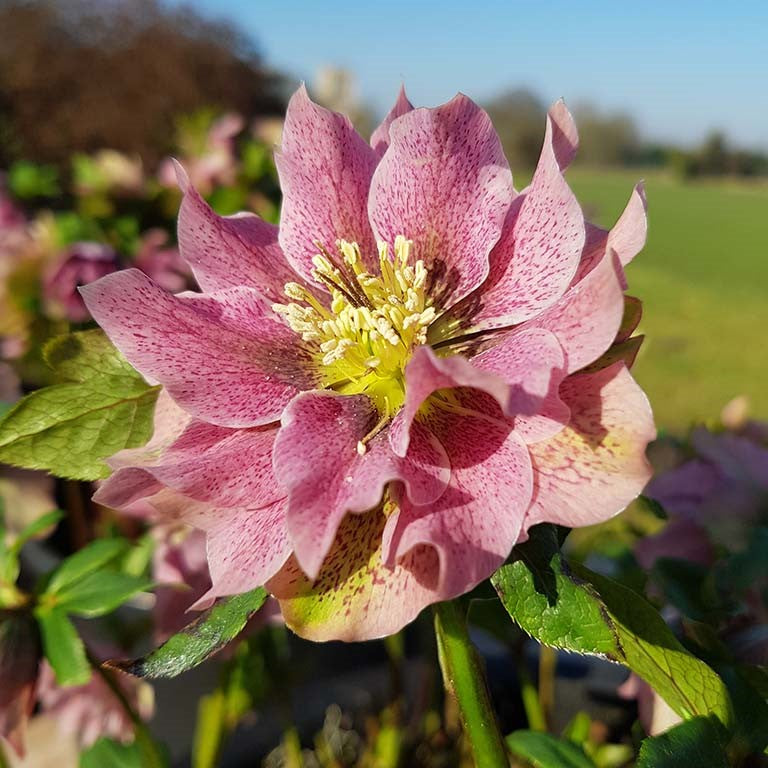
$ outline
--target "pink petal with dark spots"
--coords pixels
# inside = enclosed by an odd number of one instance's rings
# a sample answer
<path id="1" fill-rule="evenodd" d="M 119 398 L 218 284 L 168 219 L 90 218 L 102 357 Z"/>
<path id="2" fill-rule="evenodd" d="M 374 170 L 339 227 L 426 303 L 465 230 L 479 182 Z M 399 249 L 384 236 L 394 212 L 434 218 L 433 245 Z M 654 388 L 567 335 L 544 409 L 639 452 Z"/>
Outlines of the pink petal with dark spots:
<path id="1" fill-rule="evenodd" d="M 585 240 L 585 225 L 581 208 L 562 174 L 554 141 L 557 136 L 564 142 L 563 133 L 555 126 L 551 114 L 547 119 L 547 129 L 540 159 L 531 184 L 513 203 L 508 214 L 501 238 L 490 254 L 490 270 L 488 278 L 478 291 L 477 306 L 468 322 L 472 328 L 486 328 L 501 327 L 525 321 L 549 307 L 565 293 L 577 270 Z M 559 147 L 562 153 L 567 154 L 565 148 Z"/>
<path id="2" fill-rule="evenodd" d="M 362 456 L 358 451 L 358 443 L 375 428 L 380 416 L 367 396 L 344 396 L 329 392 L 308 392 L 296 397 L 284 412 L 281 430 L 275 443 L 274 462 L 276 476 L 289 493 L 288 528 L 298 562 L 310 578 L 315 578 L 332 544 L 340 523 L 348 512 L 362 512 L 379 505 L 386 483 L 395 480 L 403 481 L 410 497 L 424 503 L 429 503 L 438 497 L 446 487 L 450 473 L 444 451 L 437 440 L 424 428 L 412 437 L 412 448 L 404 459 L 391 453 L 385 432 L 370 440 Z"/>
<path id="3" fill-rule="evenodd" d="M 291 554 L 291 546 L 286 527 L 287 499 L 281 499 L 262 508 L 254 509 L 245 507 L 210 510 L 194 519 L 192 523 L 205 530 L 208 561 L 212 587 L 193 607 L 201 608 L 216 597 L 242 593 L 263 585 L 278 572 Z"/>
<path id="4" fill-rule="evenodd" d="M 183 195 L 178 218 L 178 239 L 181 255 L 191 266 L 196 279 L 202 290 L 208 292 L 239 286 L 252 287 L 271 302 L 282 301 L 284 284 L 298 278 L 288 263 L 278 242 L 278 228 L 253 214 L 244 213 L 226 217 L 217 215 L 189 182 L 186 174 L 178 164 L 177 172 Z"/>
<path id="5" fill-rule="evenodd" d="M 623 510 L 643 489 L 651 475 L 651 468 L 645 456 L 646 446 L 656 435 L 650 406 L 646 397 L 623 364 L 619 363 L 592 374 L 578 374 L 568 377 L 561 386 L 561 396 L 571 410 L 571 422 L 556 436 L 528 446 L 534 469 L 534 496 L 525 524 L 527 528 L 538 523 L 549 522 L 573 527 L 594 524 L 608 519 Z"/>
<path id="6" fill-rule="evenodd" d="M 369 205 L 370 220 L 378 237 L 391 245 L 398 234 L 414 241 L 413 259 L 422 259 L 430 272 L 431 295 L 439 308 L 446 309 L 480 285 L 488 273 L 488 255 L 500 236 L 504 218 L 514 195 L 512 177 L 498 137 L 487 114 L 467 97 L 460 94 L 443 106 L 433 109 L 414 109 L 390 124 L 390 146 L 376 169 L 371 186 Z"/>
<path id="7" fill-rule="evenodd" d="M 535 327 L 548 329 L 555 334 L 565 351 L 567 371 L 571 373 L 591 363 L 601 356 L 612 344 L 620 327 L 624 308 L 622 281 L 623 272 L 615 256 L 606 254 L 598 266 L 581 281 L 568 290 L 564 296 L 551 307 L 525 324 L 520 328 Z"/>
<path id="8" fill-rule="evenodd" d="M 303 85 L 290 99 L 284 124 L 282 150 L 275 155 L 283 196 L 279 235 L 279 241 L 290 263 L 298 273 L 311 280 L 313 267 L 311 258 L 319 252 L 317 240 L 332 253 L 336 253 L 337 238 L 358 242 L 365 262 L 372 267 L 378 264 L 378 256 L 367 213 L 368 191 L 377 160 L 374 150 L 357 134 L 348 118 L 313 104 Z"/>
<path id="9" fill-rule="evenodd" d="M 388 519 L 384 540 L 385 562 L 393 563 L 417 546 L 426 544 L 435 548 L 440 558 L 440 578 L 437 590 L 441 599 L 451 599 L 468 591 L 490 575 L 504 562 L 518 538 L 531 499 L 533 480 L 530 456 L 522 440 L 508 425 L 482 416 L 460 415 L 444 410 L 431 403 L 424 420 L 446 450 L 451 466 L 450 484 L 444 494 L 432 504 L 421 507 L 402 499 L 400 510 Z"/>
<path id="10" fill-rule="evenodd" d="M 535 414 L 547 389 L 543 388 L 543 394 L 536 390 L 544 387 L 541 377 L 532 377 L 528 380 L 510 384 L 498 373 L 481 369 L 459 355 L 439 358 L 429 346 L 421 346 L 416 348 L 405 372 L 406 386 L 406 398 L 405 403 L 393 420 L 390 427 L 389 440 L 393 450 L 399 456 L 405 456 L 409 445 L 411 428 L 417 413 L 427 398 L 437 390 L 461 387 L 469 387 L 489 394 L 497 401 L 506 415 L 521 414 Z"/>
<path id="11" fill-rule="evenodd" d="M 265 308 L 258 294 L 248 288 L 232 288 L 215 295 L 194 295 L 174 296 L 165 292 L 141 272 L 133 269 L 116 273 L 81 289 L 91 313 L 132 365 L 150 380 L 162 383 L 176 402 L 195 417 L 223 426 L 244 427 L 265 424 L 278 418 L 284 407 L 295 393 L 314 384 L 310 355 L 304 351 L 295 334 Z"/>

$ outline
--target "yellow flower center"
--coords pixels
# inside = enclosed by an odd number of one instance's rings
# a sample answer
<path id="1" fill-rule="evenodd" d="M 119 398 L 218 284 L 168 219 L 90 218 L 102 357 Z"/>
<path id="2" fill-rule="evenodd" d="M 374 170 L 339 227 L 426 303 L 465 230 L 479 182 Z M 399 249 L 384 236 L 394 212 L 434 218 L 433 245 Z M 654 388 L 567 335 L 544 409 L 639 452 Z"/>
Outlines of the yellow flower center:
<path id="1" fill-rule="evenodd" d="M 289 325 L 314 350 L 321 368 L 323 385 L 345 394 L 367 394 L 373 401 L 385 420 L 402 405 L 404 398 L 404 370 L 414 348 L 426 342 L 427 328 L 436 314 L 426 294 L 427 271 L 421 259 L 410 265 L 411 242 L 399 235 L 394 242 L 394 257 L 390 257 L 386 243 L 378 243 L 379 275 L 365 272 L 358 244 L 341 240 L 337 242 L 339 257 L 334 257 L 319 244 L 320 253 L 314 257 L 314 277 L 329 288 L 331 300 L 328 308 L 306 288 L 296 283 L 286 283 L 285 292 L 291 303 L 273 305 L 274 310 L 284 316 Z"/>

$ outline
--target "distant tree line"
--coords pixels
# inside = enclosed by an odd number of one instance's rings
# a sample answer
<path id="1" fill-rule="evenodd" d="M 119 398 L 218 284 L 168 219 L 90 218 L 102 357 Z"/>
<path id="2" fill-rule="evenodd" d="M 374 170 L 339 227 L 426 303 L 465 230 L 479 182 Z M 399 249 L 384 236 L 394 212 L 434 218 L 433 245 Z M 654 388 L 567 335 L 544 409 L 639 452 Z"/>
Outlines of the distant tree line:
<path id="1" fill-rule="evenodd" d="M 587 165 L 622 166 L 667 167 L 686 178 L 709 176 L 768 176 L 768 154 L 734 148 L 721 132 L 712 133 L 700 147 L 690 149 L 668 144 L 649 142 L 643 139 L 632 117 L 622 113 L 607 114 L 588 104 L 575 104 L 573 111 L 578 123 L 580 146 L 577 162 Z M 503 92 L 485 104 L 504 145 L 512 167 L 533 168 L 537 162 L 542 140 L 542 126 L 547 108 L 545 102 L 529 89 L 519 88 Z"/>
<path id="2" fill-rule="evenodd" d="M 205 19 L 189 8 L 167 7 L 155 0 L 0 0 L 0 168 L 20 158 L 63 165 L 72 152 L 87 152 L 107 147 L 140 155 L 147 163 L 154 163 L 171 148 L 176 117 L 205 107 L 236 111 L 248 118 L 258 115 L 281 114 L 285 106 L 285 87 L 281 78 L 266 68 L 253 41 L 231 24 Z"/>

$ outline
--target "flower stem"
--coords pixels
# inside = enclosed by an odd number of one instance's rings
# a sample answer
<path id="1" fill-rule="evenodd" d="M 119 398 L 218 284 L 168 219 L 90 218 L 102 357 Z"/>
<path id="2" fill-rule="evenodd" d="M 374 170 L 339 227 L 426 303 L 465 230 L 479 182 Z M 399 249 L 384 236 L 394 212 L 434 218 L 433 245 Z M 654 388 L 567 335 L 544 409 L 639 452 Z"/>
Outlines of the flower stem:
<path id="1" fill-rule="evenodd" d="M 454 602 L 443 602 L 435 606 L 435 628 L 439 658 L 446 690 L 455 696 L 459 706 L 464 731 L 470 743 L 476 766 L 484 768 L 508 768 L 509 761 L 491 704 L 485 677 L 479 657 L 469 638 L 465 617 L 460 607 Z"/>

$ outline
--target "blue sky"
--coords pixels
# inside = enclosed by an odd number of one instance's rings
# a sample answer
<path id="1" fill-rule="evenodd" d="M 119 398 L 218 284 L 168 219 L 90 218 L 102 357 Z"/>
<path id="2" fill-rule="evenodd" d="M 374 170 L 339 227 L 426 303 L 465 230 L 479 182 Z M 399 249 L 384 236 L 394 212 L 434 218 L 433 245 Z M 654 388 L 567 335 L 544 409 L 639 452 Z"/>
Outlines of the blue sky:
<path id="1" fill-rule="evenodd" d="M 680 0 L 632 2 L 591 0 L 507 2 L 500 0 L 419 0 L 367 3 L 363 0 L 192 0 L 192 5 L 206 14 L 234 19 L 258 41 L 268 63 L 311 84 L 313 75 L 321 65 L 341 65 L 356 72 L 362 97 L 378 111 L 384 113 L 403 80 L 414 103 L 430 105 L 444 101 L 460 90 L 480 101 L 509 86 L 529 86 L 550 101 L 562 96 L 572 104 L 586 99 L 608 110 L 626 110 L 634 115 L 646 136 L 695 143 L 711 128 L 722 128 L 737 143 L 768 148 L 768 2 L 757 0 L 722 2 Z"/>

